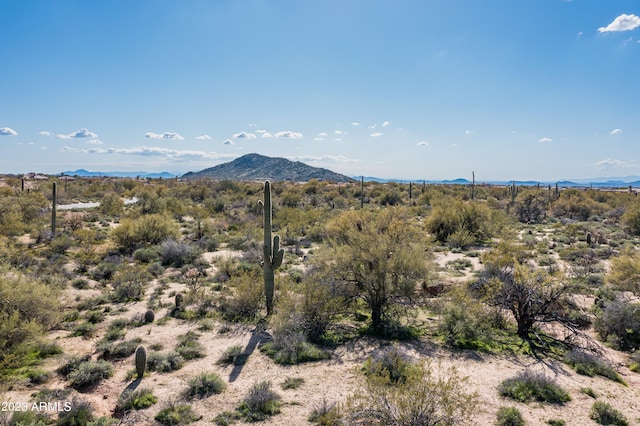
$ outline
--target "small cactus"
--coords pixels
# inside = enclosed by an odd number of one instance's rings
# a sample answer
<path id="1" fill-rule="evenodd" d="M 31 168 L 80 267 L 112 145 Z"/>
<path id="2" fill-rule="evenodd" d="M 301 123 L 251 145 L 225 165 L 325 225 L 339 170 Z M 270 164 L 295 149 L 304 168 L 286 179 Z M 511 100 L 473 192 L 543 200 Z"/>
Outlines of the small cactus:
<path id="1" fill-rule="evenodd" d="M 181 293 L 177 293 L 175 296 L 175 304 L 176 308 L 181 308 L 184 301 L 184 295 Z"/>
<path id="2" fill-rule="evenodd" d="M 52 236 L 55 236 L 56 230 L 56 216 L 57 212 L 56 211 L 57 199 L 56 182 L 53 182 L 52 187 L 52 207 L 51 226 L 51 230 Z"/>
<path id="3" fill-rule="evenodd" d="M 142 379 L 146 370 L 147 356 L 147 352 L 145 347 L 141 345 L 136 349 L 135 358 L 135 366 L 138 379 Z"/>
<path id="4" fill-rule="evenodd" d="M 154 321 L 155 317 L 154 311 L 150 309 L 146 311 L 144 315 L 144 322 L 147 323 L 151 323 Z"/>

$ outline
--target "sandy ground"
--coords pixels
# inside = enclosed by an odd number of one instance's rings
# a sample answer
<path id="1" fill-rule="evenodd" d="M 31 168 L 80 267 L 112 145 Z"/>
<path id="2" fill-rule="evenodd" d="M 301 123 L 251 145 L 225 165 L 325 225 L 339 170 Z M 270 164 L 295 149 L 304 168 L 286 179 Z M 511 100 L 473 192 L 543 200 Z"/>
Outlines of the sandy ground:
<path id="1" fill-rule="evenodd" d="M 308 424 L 307 417 L 324 400 L 342 402 L 358 388 L 361 377 L 359 370 L 366 358 L 390 343 L 371 338 L 357 339 L 337 348 L 329 360 L 292 366 L 278 366 L 257 348 L 268 339 L 268 334 L 252 326 L 232 325 L 230 332 L 218 333 L 222 324 L 216 323 L 212 331 L 202 332 L 199 341 L 206 347 L 206 357 L 187 362 L 183 368 L 171 373 L 150 373 L 136 387 L 151 389 L 160 401 L 150 408 L 132 414 L 125 424 L 147 425 L 156 424 L 152 418 L 170 401 L 179 401 L 189 379 L 203 372 L 216 372 L 227 382 L 227 390 L 221 394 L 191 402 L 193 408 L 202 418 L 193 425 L 211 425 L 214 417 L 224 411 L 233 411 L 254 383 L 264 380 L 270 381 L 283 400 L 282 412 L 262 423 L 266 425 L 295 425 Z M 584 425 L 595 424 L 588 416 L 594 400 L 579 390 L 586 387 L 593 389 L 600 400 L 606 401 L 625 415 L 631 424 L 640 423 L 640 375 L 626 369 L 626 355 L 606 348 L 606 358 L 616 363 L 627 386 L 603 378 L 578 375 L 567 366 L 550 360 L 537 360 L 531 357 L 487 354 L 470 351 L 452 352 L 426 340 L 399 344 L 402 349 L 416 359 L 428 361 L 440 372 L 454 366 L 460 375 L 469 378 L 469 389 L 478 393 L 481 400 L 480 409 L 473 422 L 478 425 L 495 424 L 496 412 L 500 406 L 515 406 L 521 411 L 528 425 L 544 425 L 549 419 L 564 419 L 567 425 Z M 540 371 L 553 378 L 570 393 L 572 400 L 564 406 L 534 403 L 521 404 L 500 397 L 497 389 L 501 382 L 526 369 Z M 69 336 L 69 331 L 56 331 L 49 336 L 64 348 L 63 355 L 46 360 L 42 368 L 53 372 L 70 354 L 90 354 L 97 360 L 96 345 L 103 336 L 107 325 L 117 317 L 129 318 L 146 310 L 146 301 L 126 305 L 127 312 L 108 317 L 99 327 L 97 335 L 89 340 Z M 115 375 L 80 397 L 91 402 L 96 415 L 111 415 L 118 398 L 133 382 L 124 380 L 127 372 L 135 367 L 132 356 L 124 360 L 115 362 Z M 198 328 L 199 323 L 170 319 L 163 325 L 152 324 L 127 330 L 126 339 L 140 337 L 146 347 L 156 344 L 163 345 L 162 352 L 173 349 L 177 336 Z M 64 388 L 66 383 L 55 376 L 49 383 L 33 387 L 17 384 L 10 390 L 0 394 L 0 401 L 29 401 L 32 394 L 43 388 Z M 239 366 L 222 366 L 215 364 L 226 349 L 239 344 L 249 356 L 246 364 Z M 304 378 L 304 382 L 298 389 L 282 390 L 280 386 L 286 378 Z M 170 291 L 187 291 L 185 284 L 174 282 L 164 294 L 164 301 L 170 301 Z M 204 256 L 215 265 L 217 259 L 241 254 L 233 252 L 219 252 Z M 436 254 L 436 262 L 443 266 L 449 261 L 464 256 L 450 253 L 446 255 Z M 70 288 L 71 297 L 96 295 L 96 290 L 78 290 Z M 166 308 L 156 312 L 156 320 L 166 315 Z M 478 258 L 470 258 L 474 269 L 479 268 Z M 154 281 L 147 291 L 147 296 L 153 292 Z"/>

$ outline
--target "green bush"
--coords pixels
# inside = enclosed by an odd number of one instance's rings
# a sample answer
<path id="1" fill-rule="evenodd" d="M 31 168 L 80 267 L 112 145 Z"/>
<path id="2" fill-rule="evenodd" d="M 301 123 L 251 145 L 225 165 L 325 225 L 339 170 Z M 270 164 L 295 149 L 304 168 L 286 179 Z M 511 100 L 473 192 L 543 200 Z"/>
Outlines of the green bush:
<path id="1" fill-rule="evenodd" d="M 608 403 L 601 401 L 597 401 L 593 403 L 590 414 L 590 418 L 599 424 L 603 425 L 626 426 L 629 424 L 624 415 L 614 408 Z"/>
<path id="2" fill-rule="evenodd" d="M 158 352 L 153 352 L 149 353 L 147 360 L 147 369 L 150 371 L 165 372 L 169 372 L 177 370 L 184 366 L 184 358 L 174 351 L 165 354 Z"/>
<path id="3" fill-rule="evenodd" d="M 568 393 L 553 381 L 542 374 L 532 372 L 529 370 L 525 370 L 514 377 L 503 381 L 499 387 L 500 395 L 521 402 L 527 402 L 531 401 L 546 402 L 554 404 L 563 404 L 567 402 L 571 399 Z"/>
<path id="4" fill-rule="evenodd" d="M 439 424 L 446 425 L 471 424 L 479 408 L 479 398 L 476 392 L 468 392 L 468 379 L 460 377 L 454 367 L 444 371 L 434 372 L 430 364 L 419 364 L 404 381 L 393 382 L 389 375 L 374 374 L 366 376 L 365 381 L 354 396 L 349 398 L 341 409 L 347 424 L 403 425 L 407 424 L 434 425 Z"/>
<path id="5" fill-rule="evenodd" d="M 105 379 L 113 376 L 113 367 L 111 363 L 102 360 L 97 362 L 86 361 L 79 364 L 76 369 L 72 370 L 67 376 L 70 386 L 75 389 L 79 389 L 96 384 Z"/>
<path id="6" fill-rule="evenodd" d="M 624 350 L 632 350 L 640 348 L 640 303 L 621 299 L 606 303 L 601 313 L 597 318 L 594 324 L 596 330 L 600 336 L 617 349 Z"/>
<path id="7" fill-rule="evenodd" d="M 195 331 L 190 331 L 185 334 L 178 337 L 178 341 L 175 350 L 184 360 L 190 360 L 203 357 L 206 355 L 204 346 L 196 340 L 200 337 Z"/>
<path id="8" fill-rule="evenodd" d="M 70 401 L 71 405 L 71 409 L 68 411 L 60 411 L 57 424 L 59 426 L 72 426 L 89 425 L 94 419 L 92 405 L 87 401 L 75 397 Z"/>
<path id="9" fill-rule="evenodd" d="M 217 373 L 202 373 L 189 381 L 189 386 L 185 393 L 185 397 L 189 399 L 198 398 L 205 398 L 211 395 L 222 393 L 226 388 L 226 384 Z"/>
<path id="10" fill-rule="evenodd" d="M 0 370 L 6 367 L 17 367 L 27 360 L 23 356 L 28 350 L 28 346 L 36 340 L 42 333 L 55 325 L 59 322 L 61 309 L 58 297 L 59 290 L 53 286 L 49 285 L 38 279 L 29 277 L 18 271 L 5 266 L 0 266 L 0 329 Z"/>
<path id="11" fill-rule="evenodd" d="M 233 296 L 225 298 L 220 301 L 219 310 L 223 318 L 228 321 L 251 322 L 255 321 L 257 316 L 264 304 L 264 290 L 261 284 L 262 278 L 256 275 L 246 275 L 239 277 L 234 277 L 229 280 L 228 284 L 233 290 Z"/>
<path id="12" fill-rule="evenodd" d="M 155 416 L 155 420 L 161 424 L 166 426 L 183 425 L 191 423 L 199 420 L 201 416 L 198 416 L 193 410 L 190 405 L 170 403 L 167 407 L 163 409 Z"/>
<path id="13" fill-rule="evenodd" d="M 391 384 L 396 385 L 404 383 L 408 380 L 410 376 L 416 372 L 416 364 L 412 362 L 408 355 L 402 353 L 396 345 L 376 353 L 368 358 L 365 362 L 362 370 L 366 376 L 376 376 L 388 379 Z"/>
<path id="14" fill-rule="evenodd" d="M 281 384 L 281 388 L 284 390 L 291 389 L 296 389 L 301 386 L 304 382 L 304 378 L 297 378 L 289 377 Z"/>
<path id="15" fill-rule="evenodd" d="M 524 426 L 525 422 L 519 410 L 515 407 L 500 407 L 497 413 L 497 426 Z"/>
<path id="16" fill-rule="evenodd" d="M 218 359 L 217 364 L 224 365 L 228 365 L 232 364 L 237 365 L 243 365 L 246 361 L 246 355 L 242 354 L 243 350 L 242 346 L 238 345 L 235 345 L 228 348 L 224 351 L 222 356 Z"/>
<path id="17" fill-rule="evenodd" d="M 308 418 L 309 422 L 317 424 L 321 426 L 339 426 L 343 425 L 342 419 L 342 415 L 336 403 L 328 401 L 325 397 L 321 403 L 314 407 Z"/>
<path id="18" fill-rule="evenodd" d="M 245 419 L 251 422 L 258 421 L 262 421 L 271 416 L 279 413 L 281 404 L 280 400 L 281 398 L 278 394 L 271 390 L 271 384 L 267 380 L 254 384 L 247 395 L 243 400 L 238 408 L 238 410 Z"/>
<path id="19" fill-rule="evenodd" d="M 156 398 L 150 389 L 142 388 L 144 389 L 132 390 L 128 390 L 122 393 L 118 399 L 115 410 L 117 412 L 122 412 L 132 410 L 141 410 L 149 407 L 158 402 L 157 396 Z"/>
<path id="20" fill-rule="evenodd" d="M 574 368 L 577 373 L 591 377 L 595 375 L 602 376 L 614 381 L 624 384 L 624 382 L 622 378 L 609 364 L 593 355 L 585 352 L 574 349 L 567 354 L 567 362 Z"/>
<path id="21" fill-rule="evenodd" d="M 172 266 L 177 268 L 181 268 L 185 265 L 193 263 L 199 255 L 198 251 L 191 245 L 186 243 L 177 241 L 172 239 L 169 239 L 162 242 L 160 248 L 160 257 L 162 266 Z"/>
<path id="22" fill-rule="evenodd" d="M 141 337 L 132 339 L 116 343 L 116 344 L 107 340 L 100 342 L 97 346 L 96 350 L 102 353 L 102 357 L 106 359 L 123 359 L 128 357 L 133 354 L 138 346 L 142 341 Z"/>

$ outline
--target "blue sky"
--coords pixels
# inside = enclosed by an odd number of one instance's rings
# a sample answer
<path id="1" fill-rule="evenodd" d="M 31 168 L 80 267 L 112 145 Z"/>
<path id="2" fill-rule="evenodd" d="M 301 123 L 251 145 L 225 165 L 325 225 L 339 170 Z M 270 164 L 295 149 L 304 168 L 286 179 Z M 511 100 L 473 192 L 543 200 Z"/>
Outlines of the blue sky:
<path id="1" fill-rule="evenodd" d="M 606 176 L 640 175 L 640 2 L 627 0 L 331 0 L 313 1 L 287 0 L 56 0 L 7 0 L 0 2 L 0 173 L 53 172 L 83 168 L 94 171 L 166 171 L 181 173 L 213 166 L 250 152 L 290 158 L 351 175 L 424 179 L 469 178 L 474 170 L 477 180 L 510 179 L 552 180 Z"/>

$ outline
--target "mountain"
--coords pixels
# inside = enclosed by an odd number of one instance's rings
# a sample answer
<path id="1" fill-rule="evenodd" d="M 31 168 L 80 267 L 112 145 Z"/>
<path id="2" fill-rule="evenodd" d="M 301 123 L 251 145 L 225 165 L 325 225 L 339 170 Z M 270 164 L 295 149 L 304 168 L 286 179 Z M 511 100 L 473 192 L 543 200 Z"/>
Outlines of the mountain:
<path id="1" fill-rule="evenodd" d="M 315 179 L 338 182 L 348 182 L 353 180 L 347 176 L 339 174 L 323 168 L 312 167 L 301 162 L 294 162 L 284 158 L 272 157 L 251 153 L 238 158 L 232 161 L 199 171 L 186 173 L 182 178 L 190 180 L 204 178 L 236 180 L 257 180 L 290 181 L 307 181 L 311 179 Z"/>
<path id="2" fill-rule="evenodd" d="M 80 169 L 73 171 L 65 171 L 61 173 L 68 176 L 89 177 L 129 177 L 152 178 L 159 178 L 168 179 L 177 177 L 178 175 L 167 172 L 152 173 L 146 172 L 135 172 L 137 171 L 129 172 L 91 172 L 84 169 Z"/>

